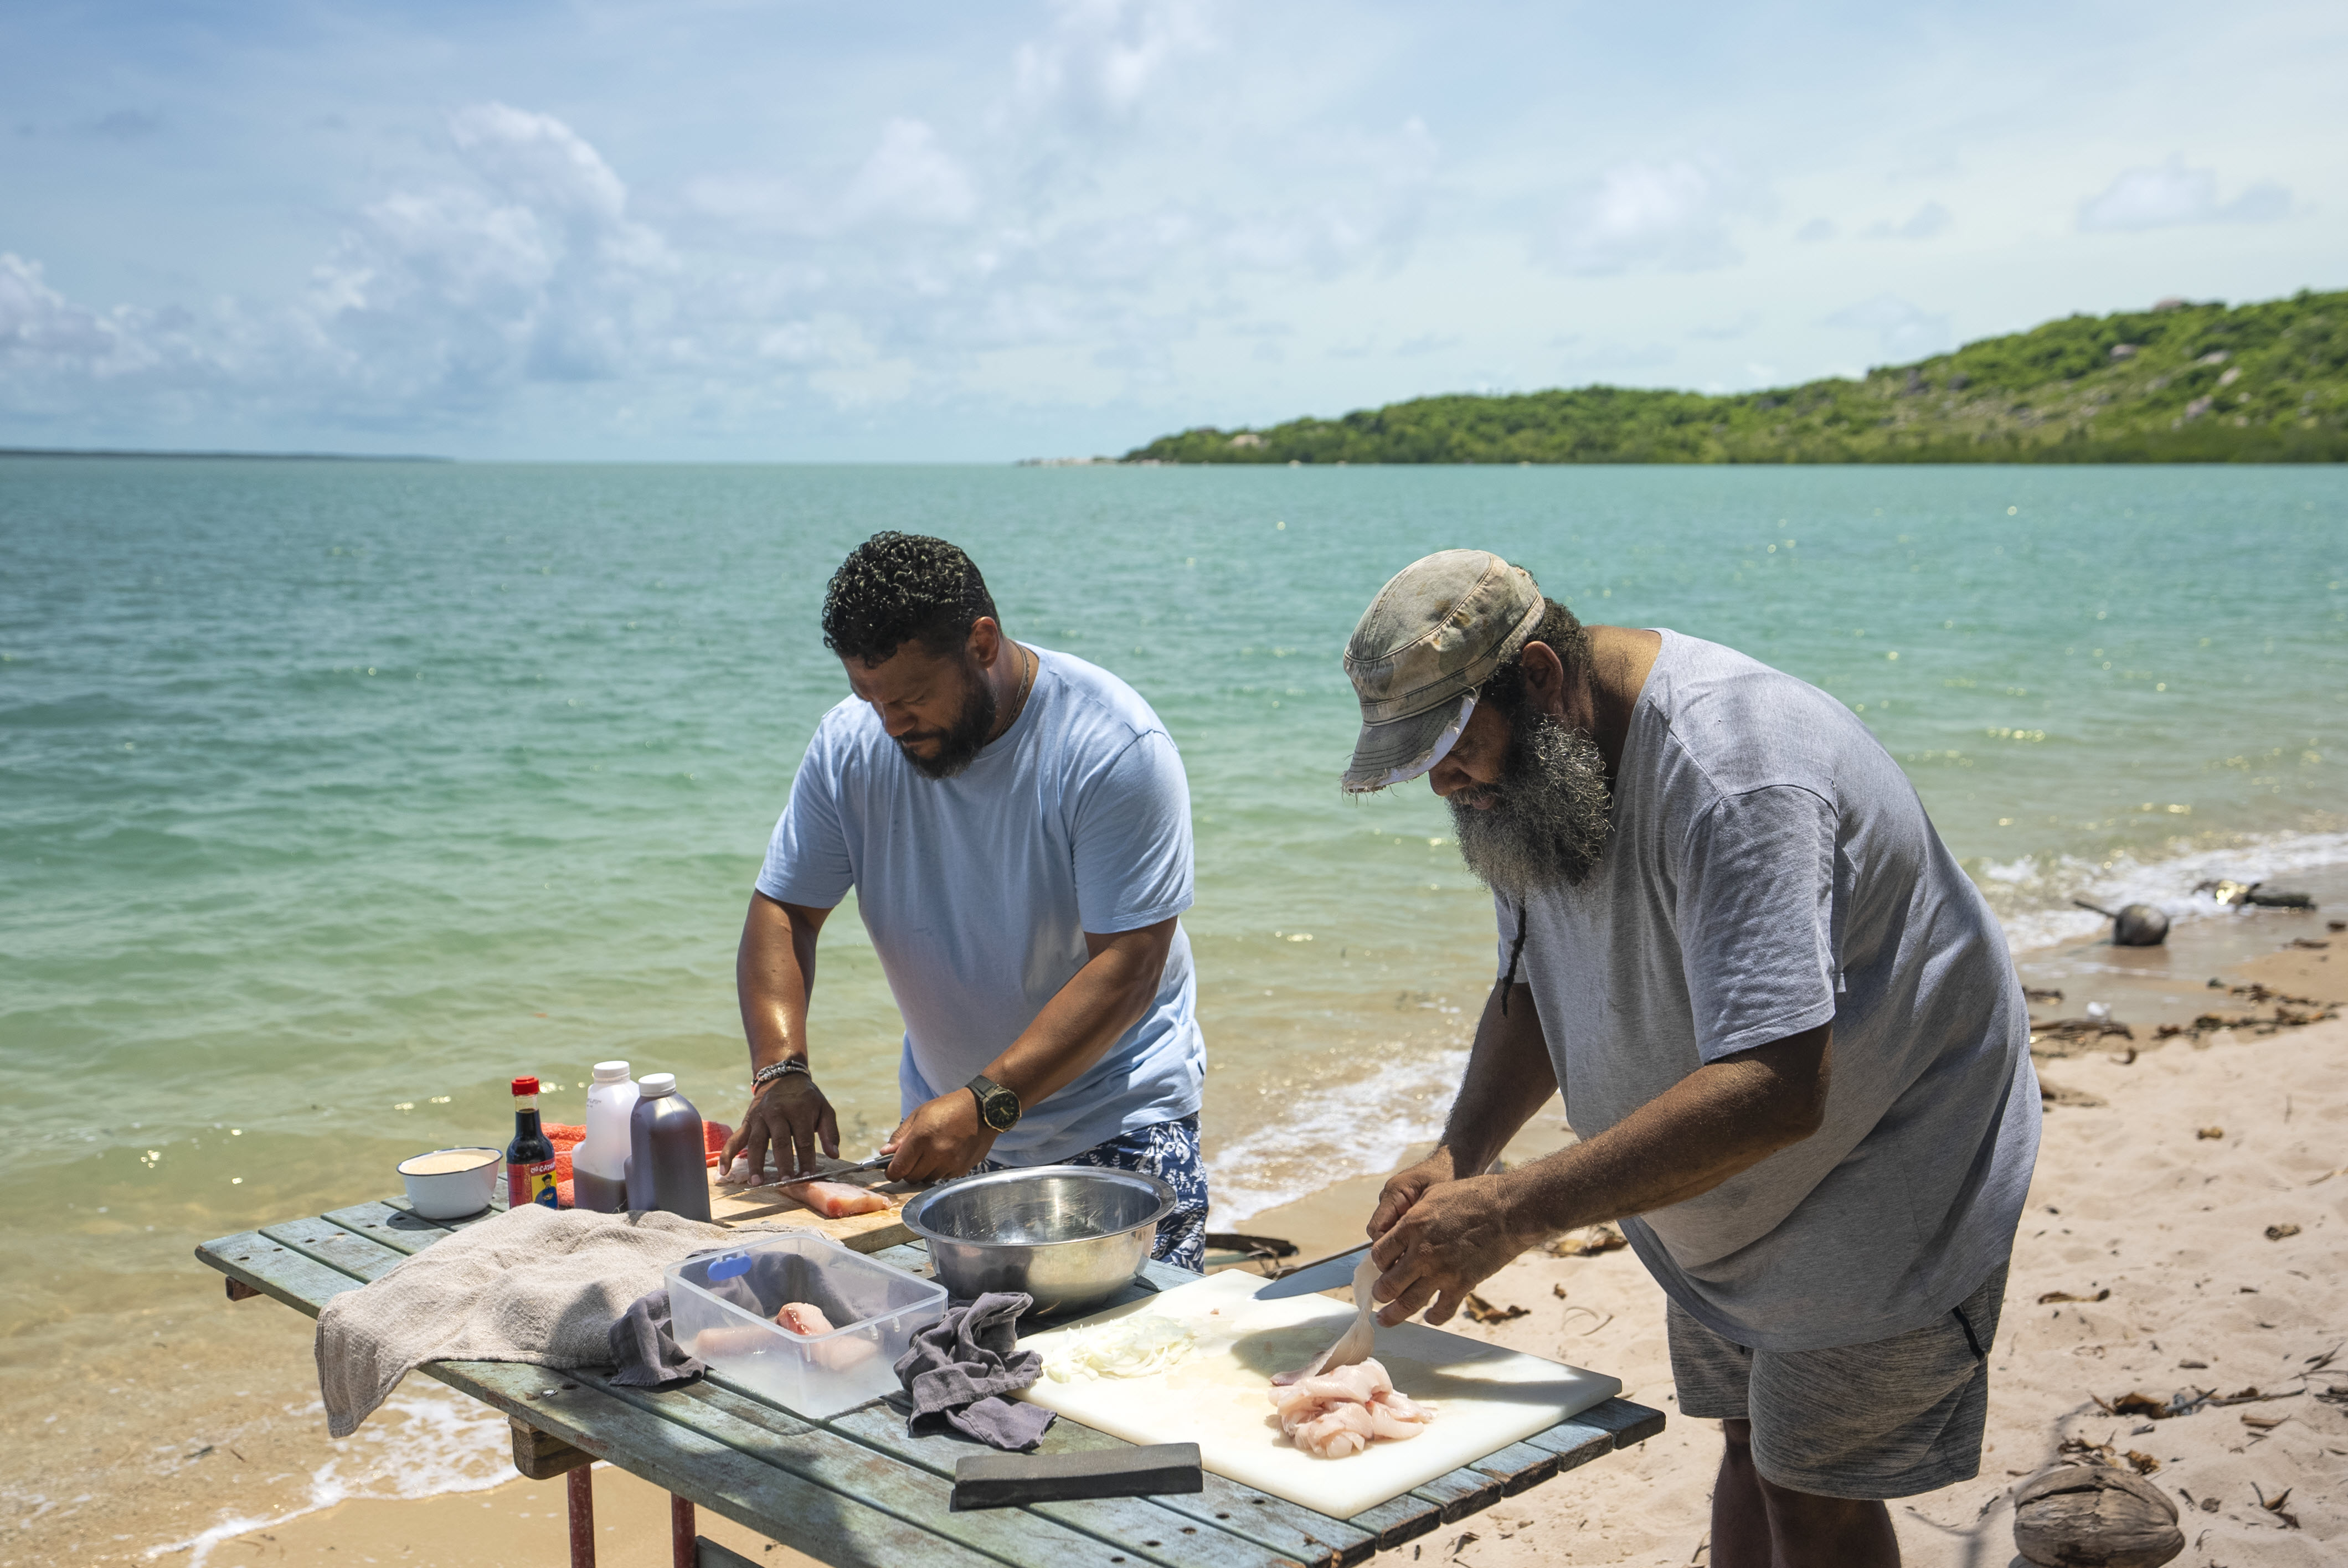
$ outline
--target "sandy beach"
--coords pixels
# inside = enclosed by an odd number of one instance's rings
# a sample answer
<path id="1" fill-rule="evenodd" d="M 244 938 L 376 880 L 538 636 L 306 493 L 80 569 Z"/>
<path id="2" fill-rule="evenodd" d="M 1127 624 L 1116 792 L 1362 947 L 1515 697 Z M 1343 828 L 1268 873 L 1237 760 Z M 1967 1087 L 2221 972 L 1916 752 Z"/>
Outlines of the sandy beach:
<path id="1" fill-rule="evenodd" d="M 2260 1030 L 2260 1024 L 2155 1040 L 2046 1040 L 2047 1128 L 1994 1352 L 1989 1448 L 1977 1481 L 1894 1505 L 1905 1553 L 1917 1564 L 2003 1564 L 2012 1559 L 2010 1487 L 2075 1444 L 2099 1450 L 2149 1474 L 2185 1511 L 2191 1564 L 2322 1563 L 2348 1550 L 2348 1019 Z M 0 1540 L 0 1566 L 54 1561 L 333 1564 L 411 1563 L 504 1568 L 565 1562 L 561 1485 L 513 1478 L 501 1420 L 419 1378 L 351 1444 L 331 1445 L 320 1422 L 254 1421 L 244 1443 L 238 1409 L 179 1409 L 165 1366 L 175 1339 L 248 1356 L 252 1409 L 295 1414 L 311 1400 L 308 1326 L 268 1301 L 229 1307 L 191 1263 L 189 1297 L 139 1341 L 89 1347 L 88 1400 L 35 1424 L 23 1449 L 52 1488 L 79 1469 L 108 1484 L 21 1508 Z M 1716 1424 L 1677 1419 L 1661 1438 L 1543 1486 L 1392 1555 L 1481 1568 L 1542 1563 L 1704 1563 Z M 1485 1298 L 1525 1316 L 1457 1330 L 1620 1376 L 1630 1399 L 1673 1411 L 1660 1293 L 1627 1250 L 1588 1258 L 1528 1254 L 1486 1285 Z M 2251 1017 L 2253 984 L 2282 997 L 2337 999 L 2348 943 L 2306 917 L 2269 927 L 2274 941 L 2322 941 L 2228 965 L 2205 1006 L 2221 1016 Z M 666 1529 L 665 1494 L 623 1473 L 598 1467 L 597 1528 L 612 1562 L 658 1561 Z M 1291 1237 L 1311 1256 L 1353 1244 L 1378 1183 L 1365 1177 L 1253 1217 L 1249 1230 Z M 2156 1422 L 2110 1411 L 2129 1393 L 2164 1401 L 2186 1388 L 2260 1397 Z M 767 1563 L 801 1559 L 705 1514 L 703 1532 Z M 1567 1136 L 1554 1102 L 1509 1151 L 1529 1159 Z"/>

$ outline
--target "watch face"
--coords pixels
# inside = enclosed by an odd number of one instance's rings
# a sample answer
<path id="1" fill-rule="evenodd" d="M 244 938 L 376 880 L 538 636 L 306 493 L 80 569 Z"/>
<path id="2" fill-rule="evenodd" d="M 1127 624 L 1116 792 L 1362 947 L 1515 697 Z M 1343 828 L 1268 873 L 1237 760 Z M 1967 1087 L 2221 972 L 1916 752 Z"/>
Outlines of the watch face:
<path id="1" fill-rule="evenodd" d="M 982 1105 L 983 1118 L 991 1129 L 998 1132 L 1008 1131 L 1019 1120 L 1020 1109 L 1016 1096 L 1010 1091 L 998 1086 L 984 1095 Z"/>

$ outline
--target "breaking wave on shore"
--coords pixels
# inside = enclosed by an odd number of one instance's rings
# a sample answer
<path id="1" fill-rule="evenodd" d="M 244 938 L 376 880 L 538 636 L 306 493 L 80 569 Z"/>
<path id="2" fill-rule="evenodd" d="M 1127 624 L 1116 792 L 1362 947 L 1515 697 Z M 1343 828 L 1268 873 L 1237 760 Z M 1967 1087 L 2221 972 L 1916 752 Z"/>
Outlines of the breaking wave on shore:
<path id="1" fill-rule="evenodd" d="M 2127 853 L 2104 861 L 2067 855 L 2044 860 L 2028 855 L 2011 861 L 1978 860 L 1968 865 L 2006 931 L 2010 949 L 2020 952 L 2089 939 L 2101 931 L 2104 917 L 2072 904 L 2075 897 L 2113 908 L 2127 903 L 2144 903 L 2163 910 L 2175 924 L 2233 914 L 2199 885 L 2220 879 L 2254 883 L 2348 866 L 2348 833 L 2279 833 L 2218 846 L 2176 839 L 2174 856 L 2148 858 Z"/>
<path id="2" fill-rule="evenodd" d="M 496 1409 L 437 1386 L 402 1389 L 310 1477 L 306 1498 L 290 1506 L 262 1514 L 231 1513 L 192 1536 L 147 1549 L 149 1561 L 185 1553 L 188 1568 L 202 1568 L 215 1550 L 239 1538 L 346 1501 L 366 1499 L 398 1501 L 489 1490 L 513 1480 L 508 1420 Z M 324 1424 L 323 1407 L 314 1405 L 302 1414 Z"/>
<path id="3" fill-rule="evenodd" d="M 1266 1111 L 1256 1126 L 1210 1150 L 1208 1158 L 1213 1224 L 1220 1229 L 1352 1178 L 1385 1173 L 1404 1148 L 1437 1139 L 1468 1055 L 1464 1047 L 1391 1060 L 1367 1072 L 1314 1088 L 1303 1088 Z M 1287 1093 L 1285 1088 L 1268 1091 L 1267 1097 Z"/>

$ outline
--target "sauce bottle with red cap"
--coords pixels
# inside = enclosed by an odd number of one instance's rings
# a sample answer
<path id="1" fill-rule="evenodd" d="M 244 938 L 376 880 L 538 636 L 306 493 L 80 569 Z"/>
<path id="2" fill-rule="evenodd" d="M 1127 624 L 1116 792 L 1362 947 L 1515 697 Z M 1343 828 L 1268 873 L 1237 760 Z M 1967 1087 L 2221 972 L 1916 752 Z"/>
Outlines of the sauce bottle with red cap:
<path id="1" fill-rule="evenodd" d="M 534 1075 L 513 1078 L 510 1087 L 515 1100 L 515 1135 L 506 1153 L 509 1206 L 514 1209 L 533 1202 L 553 1209 L 559 1206 L 556 1151 L 543 1132 L 537 1102 L 541 1083 Z"/>

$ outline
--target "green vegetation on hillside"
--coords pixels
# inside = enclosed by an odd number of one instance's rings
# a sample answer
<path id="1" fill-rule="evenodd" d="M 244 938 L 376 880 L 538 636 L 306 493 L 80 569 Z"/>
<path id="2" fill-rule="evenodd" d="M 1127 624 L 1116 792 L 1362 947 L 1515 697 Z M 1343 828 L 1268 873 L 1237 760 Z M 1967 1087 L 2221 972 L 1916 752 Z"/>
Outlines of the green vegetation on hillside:
<path id="1" fill-rule="evenodd" d="M 1826 379 L 1787 389 L 1722 396 L 1601 386 L 1506 395 L 1452 395 L 1416 399 L 1327 420 L 1308 417 L 1260 430 L 1191 429 L 1134 450 L 1124 460 L 1195 463 L 2165 462 L 2348 460 L 2348 292 L 2302 292 L 2287 300 L 2241 306 L 2166 302 L 2151 311 L 2067 318 L 1906 365 L 1870 370 L 1863 380 Z"/>

